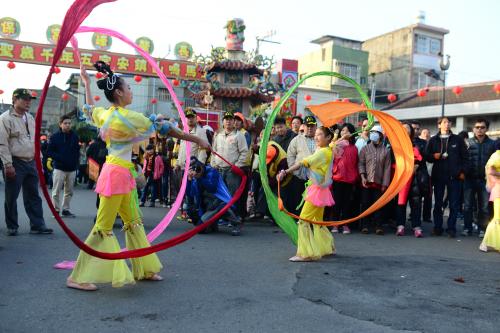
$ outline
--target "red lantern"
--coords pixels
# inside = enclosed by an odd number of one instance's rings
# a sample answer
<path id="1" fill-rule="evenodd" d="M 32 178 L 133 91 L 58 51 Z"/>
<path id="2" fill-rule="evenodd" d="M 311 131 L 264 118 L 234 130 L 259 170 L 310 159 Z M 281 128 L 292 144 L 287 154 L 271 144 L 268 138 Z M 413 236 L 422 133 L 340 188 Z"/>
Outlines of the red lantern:
<path id="1" fill-rule="evenodd" d="M 424 97 L 428 94 L 427 93 L 426 89 L 419 89 L 417 92 L 417 96 L 420 97 Z"/>
<path id="2" fill-rule="evenodd" d="M 182 101 L 179 102 L 180 106 L 184 106 L 184 102 Z"/>
<path id="3" fill-rule="evenodd" d="M 35 91 L 32 91 L 31 94 L 32 97 L 37 97 L 38 95 L 39 94 Z"/>
<path id="4" fill-rule="evenodd" d="M 97 72 L 95 76 L 96 76 L 96 79 L 102 79 L 104 75 L 102 74 L 104 73 L 98 72 Z"/>
<path id="5" fill-rule="evenodd" d="M 180 83 L 179 80 L 176 79 L 172 80 L 172 82 L 173 86 L 177 86 L 175 87 L 179 86 Z"/>
<path id="6" fill-rule="evenodd" d="M 59 74 L 61 72 L 60 68 L 56 66 L 53 71 L 55 74 Z"/>
<path id="7" fill-rule="evenodd" d="M 455 95 L 458 96 L 463 92 L 463 88 L 460 86 L 455 86 L 452 90 Z"/>
<path id="8" fill-rule="evenodd" d="M 493 89 L 496 93 L 497 95 L 500 94 L 500 83 L 496 83 L 493 87 Z"/>
<path id="9" fill-rule="evenodd" d="M 313 98 L 309 95 L 305 95 L 304 98 L 306 101 L 309 101 Z"/>
<path id="10" fill-rule="evenodd" d="M 69 99 L 69 95 L 65 93 L 64 92 L 61 96 L 61 98 L 63 101 L 67 101 Z"/>
<path id="11" fill-rule="evenodd" d="M 390 103 L 395 103 L 393 102 L 397 101 L 397 96 L 394 94 L 389 94 L 387 98 Z"/>
<path id="12" fill-rule="evenodd" d="M 0 89 L 0 95 L 4 93 L 4 91 Z"/>
<path id="13" fill-rule="evenodd" d="M 152 98 L 151 100 L 151 104 L 156 104 L 157 103 L 157 99 L 156 98 Z"/>
<path id="14" fill-rule="evenodd" d="M 16 67 L 15 63 L 11 61 L 12 62 L 8 62 L 7 67 L 10 69 L 14 69 Z"/>
<path id="15" fill-rule="evenodd" d="M 135 75 L 134 78 L 134 80 L 138 83 L 142 81 L 142 76 L 138 75 Z"/>
<path id="16" fill-rule="evenodd" d="M 343 97 L 342 102 L 347 103 L 351 102 L 350 101 L 348 98 L 344 98 Z"/>
<path id="17" fill-rule="evenodd" d="M 92 98 L 96 101 L 99 101 L 100 100 L 100 96 L 97 95 Z"/>

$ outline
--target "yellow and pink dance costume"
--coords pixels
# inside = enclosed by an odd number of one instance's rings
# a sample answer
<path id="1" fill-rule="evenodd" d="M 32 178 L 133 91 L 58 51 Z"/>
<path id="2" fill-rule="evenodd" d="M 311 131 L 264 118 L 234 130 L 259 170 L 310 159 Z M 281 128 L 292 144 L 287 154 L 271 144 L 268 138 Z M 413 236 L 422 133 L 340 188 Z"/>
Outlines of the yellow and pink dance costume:
<path id="1" fill-rule="evenodd" d="M 490 201 L 492 201 L 494 206 L 494 214 L 493 218 L 489 223 L 486 229 L 485 235 L 479 248 L 482 251 L 500 251 L 500 150 L 497 150 L 489 159 L 486 165 L 487 186 L 490 191 Z"/>
<path id="2" fill-rule="evenodd" d="M 139 206 L 135 179 L 137 175 L 131 160 L 133 143 L 149 138 L 151 134 L 155 132 L 155 124 L 149 119 L 140 113 L 120 107 L 113 106 L 107 109 L 85 105 L 84 112 L 90 122 L 100 129 L 100 135 L 107 144 L 108 150 L 108 155 L 97 182 L 95 191 L 100 195 L 100 203 L 97 213 L 96 222 L 85 242 L 89 246 L 98 251 L 114 253 L 120 251 L 120 247 L 116 237 L 113 232 L 113 226 L 118 213 L 123 221 L 127 249 L 132 250 L 150 246 L 142 222 L 142 216 Z M 106 260 L 94 257 L 80 250 L 76 264 L 70 277 L 72 281 L 80 284 L 89 283 L 111 283 L 113 287 L 120 287 L 127 284 L 134 284 L 136 280 L 149 279 L 161 270 L 162 266 L 156 254 L 151 254 L 143 257 L 130 259 L 132 272 L 129 268 L 125 260 Z M 167 121 L 164 126 L 171 126 Z"/>
<path id="3" fill-rule="evenodd" d="M 323 221 L 324 207 L 334 205 L 334 201 L 329 187 L 332 182 L 332 170 L 333 156 L 332 149 L 327 147 L 317 149 L 314 154 L 306 158 L 301 162 L 302 166 L 308 169 L 311 184 L 307 187 L 305 201 L 300 214 L 301 218 L 317 221 Z M 334 254 L 335 250 L 333 236 L 327 227 L 306 222 L 302 220 L 298 220 L 298 229 L 297 256 L 309 260 L 317 260 L 324 256 Z"/>

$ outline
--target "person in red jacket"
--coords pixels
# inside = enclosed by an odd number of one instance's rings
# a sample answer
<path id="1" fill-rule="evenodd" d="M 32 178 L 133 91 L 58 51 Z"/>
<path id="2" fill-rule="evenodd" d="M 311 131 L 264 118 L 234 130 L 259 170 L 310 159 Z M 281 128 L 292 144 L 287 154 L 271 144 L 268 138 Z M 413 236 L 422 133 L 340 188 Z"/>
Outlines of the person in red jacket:
<path id="1" fill-rule="evenodd" d="M 142 194 L 140 206 L 143 207 L 147 199 L 149 193 L 151 188 L 151 199 L 149 207 L 155 207 L 155 203 L 157 190 L 158 186 L 164 171 L 164 166 L 163 161 L 160 155 L 155 153 L 154 146 L 150 144 L 146 148 L 146 154 L 144 160 L 143 172 L 147 182 Z"/>
<path id="2" fill-rule="evenodd" d="M 336 157 L 334 162 L 332 178 L 333 178 L 332 193 L 336 204 L 333 208 L 334 220 L 338 221 L 350 218 L 352 217 L 355 186 L 359 179 L 358 162 L 358 151 L 355 145 L 356 140 L 353 135 L 356 131 L 354 126 L 348 122 L 341 126 L 341 139 L 336 143 L 337 149 Z M 351 232 L 348 225 L 343 225 L 343 234 L 350 234 Z M 337 227 L 333 227 L 332 232 L 338 232 Z"/>

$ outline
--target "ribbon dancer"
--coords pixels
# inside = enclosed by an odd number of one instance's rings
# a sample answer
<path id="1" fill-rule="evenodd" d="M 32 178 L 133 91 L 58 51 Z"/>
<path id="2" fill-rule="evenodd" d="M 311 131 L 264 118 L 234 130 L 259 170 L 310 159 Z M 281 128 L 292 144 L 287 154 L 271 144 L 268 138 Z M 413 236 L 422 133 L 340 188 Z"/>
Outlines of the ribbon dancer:
<path id="1" fill-rule="evenodd" d="M 112 229 L 117 213 L 123 219 L 127 249 L 138 249 L 150 246 L 145 234 L 137 197 L 135 179 L 137 175 L 131 160 L 133 143 L 148 138 L 155 130 L 161 134 L 197 143 L 203 149 L 210 149 L 208 142 L 178 130 L 160 116 L 148 118 L 140 113 L 124 108 L 132 103 L 133 96 L 129 85 L 121 78 L 112 72 L 108 64 L 100 61 L 94 65 L 98 72 L 104 73 L 103 78 L 97 81 L 98 88 L 104 91 L 106 98 L 112 105 L 108 108 L 96 107 L 92 106 L 92 97 L 90 89 L 90 77 L 81 64 L 81 77 L 85 87 L 86 103 L 83 109 L 87 120 L 100 129 L 100 135 L 106 143 L 109 152 L 97 182 L 96 189 L 100 199 L 96 222 L 85 243 L 98 251 L 111 252 L 119 252 L 120 248 Z M 134 284 L 136 280 L 150 280 L 159 281 L 163 279 L 158 273 L 163 267 L 155 253 L 139 258 L 131 259 L 132 272 L 124 260 L 106 260 L 97 258 L 80 251 L 74 270 L 67 280 L 67 287 L 88 291 L 97 290 L 95 283 L 112 283 L 112 287 L 120 287 L 126 284 Z"/>

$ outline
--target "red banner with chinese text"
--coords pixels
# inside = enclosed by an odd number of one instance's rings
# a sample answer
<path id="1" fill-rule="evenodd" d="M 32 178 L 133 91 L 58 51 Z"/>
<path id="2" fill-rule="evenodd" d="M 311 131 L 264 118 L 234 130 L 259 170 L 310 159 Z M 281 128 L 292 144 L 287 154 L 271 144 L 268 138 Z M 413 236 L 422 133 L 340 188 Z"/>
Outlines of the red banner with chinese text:
<path id="1" fill-rule="evenodd" d="M 156 76 L 156 74 L 146 60 L 139 56 L 95 50 L 80 49 L 80 55 L 83 63 L 87 66 L 92 66 L 92 64 L 99 60 L 109 63 L 112 69 L 118 73 L 146 76 Z M 10 61 L 50 66 L 53 56 L 54 45 L 33 43 L 14 40 L 10 39 L 0 38 L 0 61 Z M 158 59 L 159 66 L 168 78 L 178 78 L 188 80 L 199 80 L 203 78 L 195 63 L 186 61 L 174 60 Z M 79 68 L 79 64 L 72 48 L 66 48 L 63 53 L 58 63 L 58 67 Z"/>

